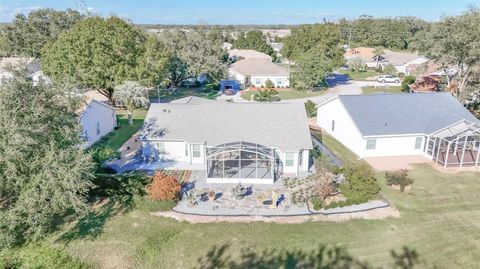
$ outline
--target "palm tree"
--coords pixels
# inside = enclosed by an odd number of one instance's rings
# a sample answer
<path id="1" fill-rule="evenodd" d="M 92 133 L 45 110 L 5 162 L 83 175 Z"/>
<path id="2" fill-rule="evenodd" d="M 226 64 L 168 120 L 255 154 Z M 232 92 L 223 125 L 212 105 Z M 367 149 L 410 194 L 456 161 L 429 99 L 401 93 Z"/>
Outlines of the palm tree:
<path id="1" fill-rule="evenodd" d="M 137 82 L 133 81 L 126 81 L 122 84 L 117 86 L 113 94 L 113 98 L 115 101 L 116 105 L 122 106 L 126 108 L 128 116 L 128 124 L 133 126 L 133 112 L 135 108 L 145 107 L 149 105 L 148 92 L 146 88 L 141 85 Z"/>
<path id="2" fill-rule="evenodd" d="M 376 47 L 375 49 L 374 47 L 373 53 L 373 57 L 376 61 L 376 67 L 378 70 L 379 64 L 380 59 L 382 59 L 385 54 L 385 53 L 382 47 Z"/>

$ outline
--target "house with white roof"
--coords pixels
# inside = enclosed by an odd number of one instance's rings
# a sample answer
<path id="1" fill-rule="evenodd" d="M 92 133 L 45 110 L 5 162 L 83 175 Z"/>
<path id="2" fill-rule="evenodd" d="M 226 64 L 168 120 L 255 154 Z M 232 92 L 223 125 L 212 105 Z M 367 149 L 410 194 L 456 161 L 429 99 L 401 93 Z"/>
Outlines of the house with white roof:
<path id="1" fill-rule="evenodd" d="M 207 183 L 231 183 L 272 184 L 283 175 L 299 176 L 308 174 L 309 164 L 309 152 L 312 148 L 312 142 L 307 121 L 307 116 L 303 104 L 263 103 L 182 102 L 165 104 L 159 103 L 151 104 L 140 137 L 143 144 L 142 151 L 145 160 L 148 164 L 145 169 L 173 169 L 204 170 Z"/>
<path id="2" fill-rule="evenodd" d="M 266 81 L 268 80 L 272 81 L 275 87 L 290 87 L 290 74 L 288 70 L 268 60 L 264 59 L 256 58 L 246 59 L 238 61 L 231 65 L 229 69 L 229 77 L 240 82 L 243 87 L 255 86 L 253 87 L 265 87 Z"/>
<path id="3" fill-rule="evenodd" d="M 103 137 L 114 130 L 117 125 L 116 110 L 108 104 L 108 98 L 104 96 L 96 91 L 90 91 L 85 94 L 85 102 L 81 109 L 77 111 L 82 127 L 82 135 L 85 142 L 84 148 L 88 148 Z"/>
<path id="4" fill-rule="evenodd" d="M 416 94 L 385 94 L 363 95 L 341 95 L 333 98 L 319 105 L 317 109 L 317 123 L 323 131 L 329 134 L 339 141 L 361 158 L 374 157 L 422 155 L 445 167 L 456 166 L 478 166 L 480 161 L 480 122 L 449 93 L 420 93 Z"/>
<path id="5" fill-rule="evenodd" d="M 13 69 L 23 66 L 26 68 L 27 75 L 31 78 L 34 85 L 36 85 L 42 81 L 45 83 L 50 83 L 50 80 L 45 76 L 41 70 L 40 63 L 38 59 L 26 57 L 4 57 L 0 59 L 0 84 L 4 80 L 13 78 Z"/>
<path id="6" fill-rule="evenodd" d="M 233 49 L 229 51 L 229 58 L 230 58 L 236 61 L 236 60 L 247 59 L 264 59 L 270 61 L 272 61 L 272 57 L 270 55 L 251 49 Z"/>

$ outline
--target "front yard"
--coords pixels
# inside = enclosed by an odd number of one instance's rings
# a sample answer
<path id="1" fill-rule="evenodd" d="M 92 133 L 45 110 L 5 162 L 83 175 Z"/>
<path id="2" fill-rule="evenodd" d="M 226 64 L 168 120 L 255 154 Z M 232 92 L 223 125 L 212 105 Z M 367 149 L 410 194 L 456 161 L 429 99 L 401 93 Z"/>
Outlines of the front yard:
<path id="1" fill-rule="evenodd" d="M 289 88 L 287 89 L 278 89 L 278 96 L 281 100 L 296 99 L 313 97 L 321 95 L 325 93 L 325 91 L 314 92 L 308 91 L 301 91 Z M 253 95 L 257 95 L 259 91 L 249 91 L 241 95 L 242 98 L 246 100 L 251 100 L 251 96 Z"/>
<path id="2" fill-rule="evenodd" d="M 362 87 L 362 93 L 365 94 L 384 93 L 402 93 L 402 89 L 401 86 L 365 86 L 367 87 Z"/>

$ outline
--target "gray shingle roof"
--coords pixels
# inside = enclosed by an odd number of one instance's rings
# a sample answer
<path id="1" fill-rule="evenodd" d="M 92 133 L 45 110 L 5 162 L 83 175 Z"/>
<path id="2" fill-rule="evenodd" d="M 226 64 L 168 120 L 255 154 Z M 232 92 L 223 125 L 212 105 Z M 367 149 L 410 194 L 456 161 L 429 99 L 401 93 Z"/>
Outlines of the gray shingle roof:
<path id="1" fill-rule="evenodd" d="M 213 100 L 199 97 L 193 96 L 188 96 L 183 98 L 177 99 L 169 103 L 178 104 L 197 104 L 210 103 L 214 102 Z"/>
<path id="2" fill-rule="evenodd" d="M 296 151 L 302 149 L 312 149 L 312 144 L 304 104 L 285 104 L 281 103 L 271 104 L 245 103 L 216 103 L 214 104 L 152 104 L 148 112 L 142 132 L 143 138 L 149 140 L 174 140 L 187 141 L 191 143 L 205 143 L 210 146 L 214 146 L 225 143 L 240 141 L 255 143 L 270 147 L 278 148 L 283 151 Z"/>
<path id="3" fill-rule="evenodd" d="M 449 93 L 419 93 L 415 94 L 382 94 L 360 95 L 342 95 L 338 96 L 363 136 L 401 135 L 404 134 L 430 134 L 462 120 L 467 120 L 473 122 L 480 122 Z"/>

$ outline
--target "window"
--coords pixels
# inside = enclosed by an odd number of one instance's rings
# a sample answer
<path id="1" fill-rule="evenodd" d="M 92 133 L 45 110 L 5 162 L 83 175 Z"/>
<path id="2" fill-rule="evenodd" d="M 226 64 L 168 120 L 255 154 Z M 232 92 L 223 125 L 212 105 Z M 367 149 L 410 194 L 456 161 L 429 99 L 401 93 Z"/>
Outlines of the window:
<path id="1" fill-rule="evenodd" d="M 100 124 L 101 123 L 97 122 L 96 130 L 96 134 L 99 135 L 100 135 L 101 131 L 100 133 Z"/>
<path id="2" fill-rule="evenodd" d="M 283 79 L 281 78 L 276 78 L 276 83 L 275 81 L 276 85 L 283 85 Z"/>
<path id="3" fill-rule="evenodd" d="M 158 149 L 159 154 L 165 154 L 165 143 L 163 142 L 159 142 L 157 147 Z"/>
<path id="4" fill-rule="evenodd" d="M 185 156 L 188 156 L 189 154 L 188 145 L 189 144 L 185 143 Z"/>
<path id="5" fill-rule="evenodd" d="M 286 158 L 285 165 L 288 166 L 294 166 L 294 153 L 286 153 Z"/>
<path id="6" fill-rule="evenodd" d="M 334 131 L 335 131 L 335 122 L 333 119 L 331 125 L 331 130 Z"/>
<path id="7" fill-rule="evenodd" d="M 367 139 L 366 149 L 369 150 L 374 150 L 376 147 L 376 139 Z"/>
<path id="8" fill-rule="evenodd" d="M 415 149 L 421 149 L 422 147 L 423 137 L 416 137 L 415 144 Z"/>
<path id="9" fill-rule="evenodd" d="M 255 78 L 255 85 L 261 85 L 262 83 L 262 79 L 260 78 Z"/>
<path id="10" fill-rule="evenodd" d="M 192 157 L 196 158 L 200 158 L 201 157 L 200 146 L 201 145 L 192 145 Z"/>

